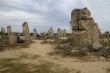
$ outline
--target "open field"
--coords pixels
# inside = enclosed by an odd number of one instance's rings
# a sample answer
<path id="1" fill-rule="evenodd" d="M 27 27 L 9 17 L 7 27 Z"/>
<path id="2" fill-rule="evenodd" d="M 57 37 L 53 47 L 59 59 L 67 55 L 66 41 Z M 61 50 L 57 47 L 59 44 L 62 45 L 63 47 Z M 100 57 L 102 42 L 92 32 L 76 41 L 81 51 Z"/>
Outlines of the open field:
<path id="1" fill-rule="evenodd" d="M 95 57 L 76 58 L 72 57 L 64 57 L 56 55 L 50 55 L 48 54 L 54 51 L 54 46 L 47 44 L 41 44 L 42 41 L 40 40 L 36 40 L 38 41 L 35 41 L 31 44 L 29 48 L 20 48 L 20 47 L 12 49 L 10 48 L 11 49 L 6 49 L 0 52 L 0 73 L 110 73 L 110 60 L 102 59 L 104 58 L 100 59 L 99 59 Z"/>

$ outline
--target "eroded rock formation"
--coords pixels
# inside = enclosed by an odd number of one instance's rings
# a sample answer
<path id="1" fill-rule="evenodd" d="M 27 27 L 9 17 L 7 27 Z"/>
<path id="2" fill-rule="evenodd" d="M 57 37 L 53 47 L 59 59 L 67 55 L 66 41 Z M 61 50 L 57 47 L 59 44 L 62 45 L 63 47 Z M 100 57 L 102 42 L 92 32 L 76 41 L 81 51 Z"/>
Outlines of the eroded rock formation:
<path id="1" fill-rule="evenodd" d="M 27 45 L 28 44 L 30 44 L 31 38 L 30 40 L 30 36 L 28 24 L 29 23 L 25 22 L 23 24 L 23 36 L 25 37 Z"/>
<path id="2" fill-rule="evenodd" d="M 33 38 L 36 39 L 37 39 L 37 31 L 34 27 L 33 32 Z"/>
<path id="3" fill-rule="evenodd" d="M 5 33 L 5 28 L 3 27 L 1 27 L 1 33 Z"/>
<path id="4" fill-rule="evenodd" d="M 48 36 L 49 38 L 53 37 L 54 34 L 53 29 L 51 26 L 50 29 L 48 31 Z"/>
<path id="5" fill-rule="evenodd" d="M 62 30 L 59 28 L 58 27 L 57 33 L 59 37 L 66 37 L 66 30 L 64 30 L 66 29 Z"/>
<path id="6" fill-rule="evenodd" d="M 71 22 L 73 36 L 75 40 L 74 41 L 75 46 L 79 48 L 90 46 L 92 46 L 92 47 L 97 49 L 97 48 L 101 47 L 99 40 L 100 31 L 98 27 L 98 26 L 97 22 L 96 24 L 93 18 L 91 17 L 91 13 L 87 8 L 83 8 L 81 9 L 74 9 L 71 14 L 71 20 L 70 24 Z"/>
<path id="7" fill-rule="evenodd" d="M 7 26 L 7 32 L 8 36 L 12 33 L 11 26 Z"/>
<path id="8" fill-rule="evenodd" d="M 15 33 L 11 33 L 9 36 L 9 45 L 12 46 L 16 46 L 17 42 L 17 34 Z"/>

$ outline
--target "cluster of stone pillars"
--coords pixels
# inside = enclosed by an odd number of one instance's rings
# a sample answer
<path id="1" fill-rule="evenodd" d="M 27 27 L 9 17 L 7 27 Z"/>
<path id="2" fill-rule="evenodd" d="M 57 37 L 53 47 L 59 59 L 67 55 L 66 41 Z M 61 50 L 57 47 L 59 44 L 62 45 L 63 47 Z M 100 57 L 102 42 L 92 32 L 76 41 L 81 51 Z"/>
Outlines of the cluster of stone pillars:
<path id="1" fill-rule="evenodd" d="M 10 24 L 8 27 L 7 25 L 7 30 L 8 42 L 10 46 L 16 46 L 17 42 L 17 33 L 13 32 L 12 31 Z M 23 24 L 23 35 L 25 38 L 25 42 L 28 46 L 29 45 L 31 41 L 30 36 L 28 24 L 29 23 L 25 22 Z M 2 27 L 1 29 L 1 33 L 4 33 L 5 35 L 5 28 Z M 36 33 L 35 35 L 36 31 L 34 28 L 34 36 L 36 36 Z"/>
<path id="2" fill-rule="evenodd" d="M 58 27 L 57 34 L 59 37 L 66 37 L 66 30 L 64 30 L 66 29 L 62 30 L 59 28 Z"/>

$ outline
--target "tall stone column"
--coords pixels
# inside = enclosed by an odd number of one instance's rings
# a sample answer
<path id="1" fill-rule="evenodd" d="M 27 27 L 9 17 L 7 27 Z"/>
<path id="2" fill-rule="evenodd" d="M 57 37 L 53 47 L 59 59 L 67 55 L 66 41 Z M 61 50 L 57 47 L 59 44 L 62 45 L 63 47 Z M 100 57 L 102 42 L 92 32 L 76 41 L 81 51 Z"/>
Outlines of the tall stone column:
<path id="1" fill-rule="evenodd" d="M 64 31 L 64 37 L 66 37 L 66 29 L 62 30 Z"/>
<path id="2" fill-rule="evenodd" d="M 58 37 L 61 37 L 61 30 L 62 29 L 58 28 L 57 33 Z"/>
<path id="3" fill-rule="evenodd" d="M 7 26 L 7 32 L 8 36 L 12 33 L 11 26 Z"/>
<path id="4" fill-rule="evenodd" d="M 53 28 L 51 27 L 48 31 L 48 36 L 49 38 L 53 37 L 54 31 L 53 33 Z"/>
<path id="5" fill-rule="evenodd" d="M 23 36 L 25 37 L 27 45 L 28 44 L 30 44 L 31 38 L 30 40 L 30 36 L 28 24 L 29 23 L 25 22 L 23 24 Z"/>
<path id="6" fill-rule="evenodd" d="M 5 28 L 3 27 L 1 27 L 1 33 L 5 33 Z"/>
<path id="7" fill-rule="evenodd" d="M 17 42 L 17 34 L 15 33 L 10 33 L 9 36 L 9 45 L 12 46 L 16 46 Z"/>
<path id="8" fill-rule="evenodd" d="M 33 38 L 36 39 L 37 39 L 37 31 L 34 27 L 33 32 Z"/>

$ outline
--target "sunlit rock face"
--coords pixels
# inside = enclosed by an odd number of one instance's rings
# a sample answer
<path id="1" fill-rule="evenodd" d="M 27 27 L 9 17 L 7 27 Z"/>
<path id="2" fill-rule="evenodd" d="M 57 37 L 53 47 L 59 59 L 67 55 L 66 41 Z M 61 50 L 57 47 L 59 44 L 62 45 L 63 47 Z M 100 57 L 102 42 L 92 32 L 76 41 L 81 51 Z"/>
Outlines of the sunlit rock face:
<path id="1" fill-rule="evenodd" d="M 101 46 L 99 42 L 99 38 L 100 32 L 98 26 L 97 22 L 96 24 L 93 18 L 92 19 L 90 10 L 86 9 L 88 8 L 83 8 L 81 9 L 74 9 L 71 14 L 71 22 L 70 22 L 72 27 L 72 31 L 74 39 L 75 39 L 74 42 L 75 45 L 74 46 L 81 48 L 87 46 L 92 46 L 94 48 L 99 48 Z"/>

